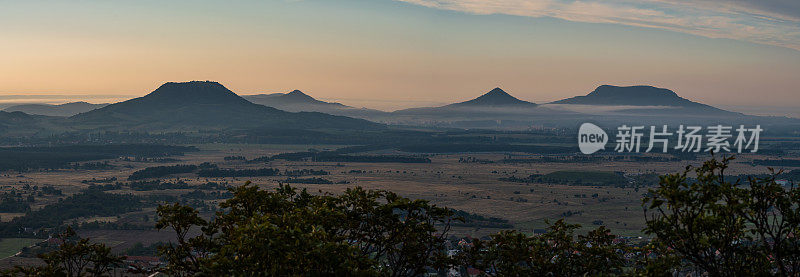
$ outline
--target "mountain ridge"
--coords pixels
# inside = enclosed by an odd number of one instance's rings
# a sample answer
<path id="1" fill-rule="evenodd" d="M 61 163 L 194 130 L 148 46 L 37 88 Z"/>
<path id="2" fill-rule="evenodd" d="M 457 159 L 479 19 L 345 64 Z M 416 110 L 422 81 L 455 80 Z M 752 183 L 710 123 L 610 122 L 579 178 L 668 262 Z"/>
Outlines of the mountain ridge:
<path id="1" fill-rule="evenodd" d="M 358 108 L 346 105 L 336 102 L 328 102 L 319 100 L 299 90 L 294 90 L 288 93 L 280 93 L 244 95 L 242 97 L 254 103 L 287 111 L 294 112 L 318 112 L 349 117 L 374 119 L 376 117 L 384 116 L 388 113 L 382 111 L 365 108 Z"/>
<path id="2" fill-rule="evenodd" d="M 512 109 L 517 112 L 521 111 L 532 110 L 531 108 L 538 108 L 539 105 L 532 102 L 521 100 L 511 95 L 500 88 L 497 87 L 475 98 L 466 101 L 454 103 L 442 106 L 432 107 L 423 107 L 403 109 L 392 112 L 394 114 L 407 114 L 422 113 L 429 114 L 433 113 L 454 112 L 464 113 L 465 112 L 487 112 L 492 113 L 501 112 L 505 109 Z"/>
<path id="3" fill-rule="evenodd" d="M 315 99 L 315 98 L 299 90 L 294 90 L 288 93 L 255 94 L 253 95 L 243 95 L 242 97 L 247 100 L 254 103 L 280 109 L 281 106 L 294 105 L 317 105 L 335 107 L 340 107 L 355 108 L 336 102 L 327 102 Z"/>
<path id="4" fill-rule="evenodd" d="M 689 100 L 680 96 L 675 92 L 669 89 L 656 87 L 647 85 L 625 86 L 601 85 L 587 95 L 572 97 L 548 103 L 549 104 L 583 105 L 606 106 L 631 106 L 631 109 L 623 109 L 619 111 L 635 113 L 669 113 L 715 115 L 742 115 L 742 114 L 721 109 L 705 104 Z M 658 109 L 646 108 L 655 106 L 671 107 L 671 109 Z"/>
<path id="5" fill-rule="evenodd" d="M 501 106 L 536 106 L 537 104 L 519 99 L 509 94 L 500 88 L 497 87 L 482 95 L 470 100 L 458 103 L 450 104 L 446 106 L 454 107 L 457 106 L 490 106 L 494 107 Z"/>
<path id="6" fill-rule="evenodd" d="M 76 102 L 73 102 L 55 105 L 47 104 L 21 104 L 7 107 L 2 111 L 11 112 L 22 112 L 27 114 L 36 115 L 67 117 L 80 113 L 86 112 L 107 106 L 109 103 L 94 104 L 83 101 Z"/>
<path id="7" fill-rule="evenodd" d="M 704 104 L 698 103 L 681 97 L 672 90 L 647 85 L 625 86 L 601 85 L 585 96 L 576 96 L 552 102 L 549 104 L 570 104 L 593 105 L 610 105 L 633 106 L 709 106 Z"/>
<path id="8" fill-rule="evenodd" d="M 346 128 L 367 128 L 378 127 L 378 124 L 363 120 L 320 113 L 308 112 L 294 113 L 252 103 L 226 88 L 219 83 L 210 81 L 193 81 L 189 82 L 168 82 L 145 96 L 109 105 L 99 109 L 75 115 L 69 118 L 73 122 L 80 125 L 111 126 L 121 125 L 149 129 L 246 128 Z"/>

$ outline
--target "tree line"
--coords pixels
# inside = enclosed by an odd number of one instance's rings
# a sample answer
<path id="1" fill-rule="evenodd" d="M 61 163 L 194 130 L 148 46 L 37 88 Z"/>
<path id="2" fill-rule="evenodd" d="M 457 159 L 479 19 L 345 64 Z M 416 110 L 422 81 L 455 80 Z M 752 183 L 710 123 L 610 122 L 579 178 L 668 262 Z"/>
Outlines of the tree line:
<path id="1" fill-rule="evenodd" d="M 28 147 L 8 147 L 0 148 L 0 170 L 7 170 L 24 171 L 46 169 L 74 168 L 79 169 L 104 169 L 109 166 L 102 163 L 76 164 L 80 162 L 105 159 L 114 159 L 122 156 L 141 157 L 162 157 L 176 155 L 182 155 L 187 152 L 197 151 L 196 147 L 144 144 L 120 144 L 118 145 L 74 145 L 46 147 L 42 146 Z"/>
<path id="2" fill-rule="evenodd" d="M 194 172 L 199 167 L 195 165 L 174 165 L 172 166 L 163 166 L 149 167 L 133 172 L 128 178 L 129 181 L 146 179 L 149 178 L 157 178 L 166 176 L 174 174 L 189 173 Z"/>
<path id="3" fill-rule="evenodd" d="M 91 216 L 111 216 L 120 214 L 138 209 L 142 207 L 141 199 L 135 196 L 107 193 L 97 190 L 93 190 L 89 189 L 63 199 L 58 202 L 34 211 L 29 211 L 23 216 L 15 218 L 8 222 L 0 223 L 0 235 L 7 237 L 30 236 L 46 236 L 47 232 L 41 232 L 41 228 L 56 228 L 61 226 L 66 220 Z"/>

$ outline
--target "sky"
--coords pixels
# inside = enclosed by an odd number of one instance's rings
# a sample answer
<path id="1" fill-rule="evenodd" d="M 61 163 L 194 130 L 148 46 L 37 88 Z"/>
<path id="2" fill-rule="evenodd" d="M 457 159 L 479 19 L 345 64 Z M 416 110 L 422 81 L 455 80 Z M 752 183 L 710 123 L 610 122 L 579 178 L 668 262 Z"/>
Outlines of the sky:
<path id="1" fill-rule="evenodd" d="M 498 86 L 520 99 L 541 103 L 588 93 L 600 85 L 652 85 L 671 89 L 685 98 L 717 106 L 770 114 L 797 113 L 800 101 L 800 0 L 612 0 L 608 1 L 538 0 L 379 0 L 153 1 L 149 0 L 127 1 L 22 1 L 0 0 L 0 104 L 12 102 L 61 102 L 76 99 L 98 102 L 117 101 L 146 94 L 168 81 L 215 80 L 239 94 L 285 92 L 298 89 L 320 99 L 386 110 L 451 103 L 471 99 Z"/>

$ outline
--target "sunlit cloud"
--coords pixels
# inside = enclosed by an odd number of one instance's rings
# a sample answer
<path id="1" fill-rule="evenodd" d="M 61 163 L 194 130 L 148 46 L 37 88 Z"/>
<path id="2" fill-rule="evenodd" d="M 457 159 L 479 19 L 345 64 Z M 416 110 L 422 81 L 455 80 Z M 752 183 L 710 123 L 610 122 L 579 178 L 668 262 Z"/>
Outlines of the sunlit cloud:
<path id="1" fill-rule="evenodd" d="M 633 26 L 662 29 L 713 38 L 733 39 L 800 50 L 800 1 L 792 0 L 776 0 L 772 1 L 754 0 L 638 0 L 590 1 L 552 0 L 396 0 L 427 7 L 482 15 L 497 14 L 531 17 L 549 17 L 578 22 L 619 24 Z"/>

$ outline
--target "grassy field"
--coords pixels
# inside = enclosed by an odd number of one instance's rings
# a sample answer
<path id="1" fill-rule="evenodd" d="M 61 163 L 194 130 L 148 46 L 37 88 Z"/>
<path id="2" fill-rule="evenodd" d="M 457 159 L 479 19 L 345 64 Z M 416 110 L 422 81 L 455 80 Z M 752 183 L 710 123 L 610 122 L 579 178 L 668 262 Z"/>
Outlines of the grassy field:
<path id="1" fill-rule="evenodd" d="M 51 185 L 62 191 L 63 195 L 37 195 L 31 209 L 36 210 L 88 187 L 82 180 L 114 178 L 125 181 L 131 173 L 147 167 L 186 164 L 214 163 L 225 169 L 248 169 L 275 168 L 281 170 L 307 170 L 324 171 L 330 174 L 303 178 L 319 177 L 330 180 L 333 184 L 291 184 L 296 187 L 306 188 L 312 193 L 338 193 L 355 186 L 393 191 L 405 197 L 428 200 L 435 204 L 487 217 L 497 217 L 507 220 L 516 229 L 529 233 L 546 227 L 546 219 L 551 222 L 563 218 L 569 223 L 582 224 L 581 232 L 603 225 L 620 235 L 638 236 L 645 225 L 640 200 L 649 187 L 621 187 L 597 184 L 587 185 L 574 185 L 575 181 L 599 180 L 615 183 L 627 183 L 620 175 L 631 176 L 680 172 L 689 164 L 699 165 L 700 161 L 641 162 L 627 161 L 608 161 L 593 163 L 550 162 L 544 163 L 508 163 L 502 161 L 510 156 L 522 159 L 536 158 L 538 155 L 519 153 L 452 153 L 426 155 L 432 163 L 364 163 L 352 162 L 276 161 L 252 163 L 236 160 L 225 160 L 225 156 L 244 156 L 250 159 L 287 152 L 304 151 L 309 148 L 328 149 L 341 147 L 329 145 L 294 145 L 198 144 L 200 151 L 172 157 L 173 161 L 140 162 L 118 159 L 108 160 L 115 168 L 98 170 L 53 170 L 0 175 L 0 191 L 31 193 L 25 187 Z M 174 238 L 174 234 L 166 231 L 101 229 L 78 231 L 82 236 L 113 246 L 115 253 L 120 253 L 139 241 L 145 245 Z M 195 172 L 167 176 L 160 179 L 172 182 L 181 181 L 193 186 L 211 182 L 239 185 L 250 180 L 264 189 L 272 189 L 288 178 L 283 175 L 275 176 L 210 178 L 198 177 Z M 155 210 L 153 206 L 117 216 L 95 217 L 76 219 L 79 223 L 97 221 L 152 227 L 155 223 Z M 143 196 L 178 196 L 192 192 L 195 188 L 137 191 L 124 187 L 107 192 Z M 12 255 L 36 240 L 5 239 L 0 242 L 3 258 Z M 730 167 L 730 173 L 765 173 L 766 167 L 753 165 L 746 159 L 740 159 Z M 453 234 L 479 237 L 496 232 L 500 229 L 461 226 L 453 229 Z M 525 178 L 534 174 L 559 180 L 550 182 L 546 180 L 512 182 L 502 180 L 512 177 Z M 386 150 L 369 152 L 369 155 L 387 155 L 408 154 Z M 6 220 L 19 215 L 3 214 L 1 219 Z M 202 200 L 215 207 L 217 200 Z M 468 156 L 473 160 L 490 162 L 463 162 Z M 204 215 L 210 216 L 213 211 L 204 211 Z"/>
<path id="2" fill-rule="evenodd" d="M 42 240 L 40 239 L 16 238 L 2 238 L 0 241 L 0 258 L 4 258 L 12 256 L 21 250 L 23 247 L 30 246 Z"/>

